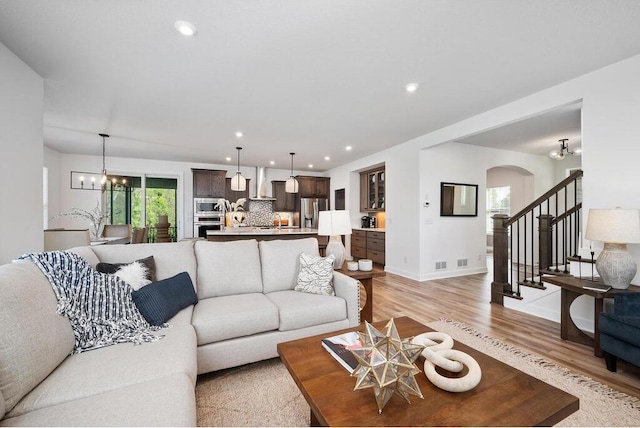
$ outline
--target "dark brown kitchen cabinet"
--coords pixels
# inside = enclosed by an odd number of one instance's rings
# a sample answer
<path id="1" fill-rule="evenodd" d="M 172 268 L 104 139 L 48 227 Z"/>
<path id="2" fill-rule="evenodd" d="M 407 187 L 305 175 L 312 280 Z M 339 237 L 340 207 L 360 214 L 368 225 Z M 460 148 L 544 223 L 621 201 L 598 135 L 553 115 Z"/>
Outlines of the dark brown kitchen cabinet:
<path id="1" fill-rule="evenodd" d="M 372 212 L 385 211 L 385 168 L 383 165 L 382 167 L 366 171 L 360 173 L 360 212 Z"/>
<path id="2" fill-rule="evenodd" d="M 199 197 L 220 198 L 225 196 L 225 189 L 226 171 L 220 170 L 192 169 L 193 175 L 193 197 Z"/>
<path id="3" fill-rule="evenodd" d="M 231 190 L 231 184 L 232 178 L 226 178 L 225 187 L 224 198 L 231 202 L 235 202 L 239 199 L 244 198 L 248 200 L 250 196 L 249 190 L 250 188 L 250 179 L 246 179 L 246 187 L 245 191 L 237 191 Z M 245 203 L 243 208 L 247 209 L 249 203 Z"/>
<path id="4" fill-rule="evenodd" d="M 286 182 L 282 181 L 272 180 L 272 195 L 275 199 L 274 204 L 274 211 L 291 212 L 296 211 L 296 198 L 297 194 L 293 193 L 287 193 L 285 190 L 285 186 Z"/>
<path id="5" fill-rule="evenodd" d="M 330 178 L 326 177 L 304 176 L 297 176 L 296 178 L 299 183 L 299 196 L 302 198 L 330 198 Z"/>
<path id="6" fill-rule="evenodd" d="M 371 259 L 376 264 L 385 265 L 385 232 L 378 231 L 358 230 L 353 230 L 351 237 L 351 254 L 356 260 L 363 258 Z"/>

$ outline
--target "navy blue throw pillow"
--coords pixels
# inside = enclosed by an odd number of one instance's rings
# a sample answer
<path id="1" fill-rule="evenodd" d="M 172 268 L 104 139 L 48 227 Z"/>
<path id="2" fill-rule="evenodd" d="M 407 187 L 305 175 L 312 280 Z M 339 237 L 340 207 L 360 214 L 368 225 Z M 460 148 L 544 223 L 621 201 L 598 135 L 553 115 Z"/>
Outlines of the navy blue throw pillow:
<path id="1" fill-rule="evenodd" d="M 186 271 L 169 278 L 149 284 L 137 290 L 132 292 L 132 298 L 138 309 L 143 316 L 150 325 L 160 326 L 184 308 L 199 302 L 190 277 Z"/>

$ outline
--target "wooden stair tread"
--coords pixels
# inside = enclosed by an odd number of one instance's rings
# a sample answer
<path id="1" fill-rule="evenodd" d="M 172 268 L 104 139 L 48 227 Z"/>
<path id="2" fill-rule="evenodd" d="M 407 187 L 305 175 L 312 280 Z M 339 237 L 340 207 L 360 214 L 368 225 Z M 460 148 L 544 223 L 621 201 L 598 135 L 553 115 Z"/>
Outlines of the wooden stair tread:
<path id="1" fill-rule="evenodd" d="M 541 290 L 545 290 L 548 288 L 541 283 L 536 282 L 534 281 L 526 280 L 524 281 L 518 281 L 519 285 L 537 289 Z"/>
<path id="2" fill-rule="evenodd" d="M 515 292 L 507 291 L 503 291 L 498 293 L 499 294 L 506 297 L 513 298 L 519 300 L 523 300 L 523 297 Z"/>

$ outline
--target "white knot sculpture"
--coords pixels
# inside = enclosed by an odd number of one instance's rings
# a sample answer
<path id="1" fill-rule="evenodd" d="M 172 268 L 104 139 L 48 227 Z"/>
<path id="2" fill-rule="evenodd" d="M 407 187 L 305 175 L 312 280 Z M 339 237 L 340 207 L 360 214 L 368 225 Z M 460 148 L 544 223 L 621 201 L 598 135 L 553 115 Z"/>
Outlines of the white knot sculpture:
<path id="1" fill-rule="evenodd" d="M 449 335 L 439 332 L 429 332 L 415 336 L 412 340 L 412 344 L 425 346 L 421 356 L 425 357 L 424 372 L 428 380 L 441 389 L 451 392 L 462 392 L 470 390 L 474 388 L 479 384 L 482 374 L 481 369 L 477 362 L 474 358 L 463 352 L 457 350 L 453 350 L 453 340 Z M 466 365 L 469 371 L 465 376 L 457 378 L 447 378 L 436 372 L 435 365 L 451 372 L 460 373 Z"/>

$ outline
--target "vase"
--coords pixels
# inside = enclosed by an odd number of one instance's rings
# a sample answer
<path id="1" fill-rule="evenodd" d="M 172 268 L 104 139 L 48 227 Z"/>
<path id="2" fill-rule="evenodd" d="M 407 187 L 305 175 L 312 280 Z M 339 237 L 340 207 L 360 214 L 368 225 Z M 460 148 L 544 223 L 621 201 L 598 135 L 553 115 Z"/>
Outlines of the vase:
<path id="1" fill-rule="evenodd" d="M 245 212 L 241 211 L 234 211 L 226 213 L 225 220 L 225 222 L 227 227 L 238 227 L 241 225 L 240 224 L 244 223 L 245 217 Z"/>
<path id="2" fill-rule="evenodd" d="M 102 223 L 97 224 L 93 223 L 91 223 L 90 232 L 91 236 L 91 240 L 95 241 L 101 239 L 104 229 L 104 224 Z"/>

